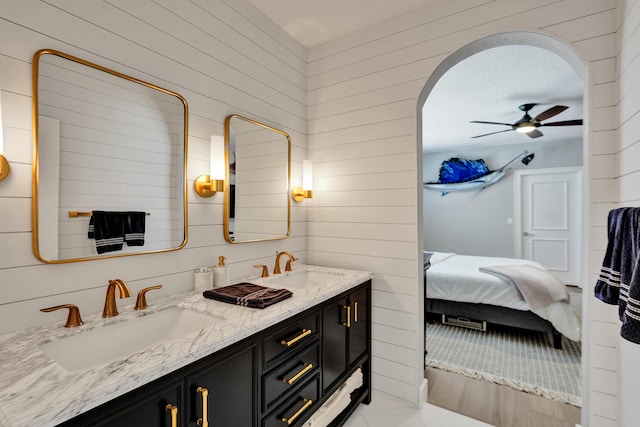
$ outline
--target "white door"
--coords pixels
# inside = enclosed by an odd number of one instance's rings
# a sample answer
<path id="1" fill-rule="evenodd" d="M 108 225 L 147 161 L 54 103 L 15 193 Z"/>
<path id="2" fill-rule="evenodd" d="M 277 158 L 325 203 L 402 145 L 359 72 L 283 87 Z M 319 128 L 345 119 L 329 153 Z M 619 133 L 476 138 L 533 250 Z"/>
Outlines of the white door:
<path id="1" fill-rule="evenodd" d="M 517 171 L 516 178 L 516 213 L 516 257 L 537 261 L 544 266 L 566 284 L 581 286 L 581 225 L 582 213 L 581 168 L 556 168 L 525 171 Z"/>

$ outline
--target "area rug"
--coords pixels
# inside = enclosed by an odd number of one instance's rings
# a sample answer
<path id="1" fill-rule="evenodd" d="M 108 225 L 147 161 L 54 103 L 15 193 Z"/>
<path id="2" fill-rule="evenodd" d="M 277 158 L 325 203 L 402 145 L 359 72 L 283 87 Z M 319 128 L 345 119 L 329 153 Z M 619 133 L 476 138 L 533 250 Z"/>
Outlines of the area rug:
<path id="1" fill-rule="evenodd" d="M 438 323 L 426 327 L 426 348 L 428 352 L 424 362 L 428 366 L 484 380 L 577 406 L 581 406 L 581 345 L 563 337 L 563 350 L 553 349 L 550 334 L 540 333 L 518 329 L 488 325 L 486 332 Z"/>

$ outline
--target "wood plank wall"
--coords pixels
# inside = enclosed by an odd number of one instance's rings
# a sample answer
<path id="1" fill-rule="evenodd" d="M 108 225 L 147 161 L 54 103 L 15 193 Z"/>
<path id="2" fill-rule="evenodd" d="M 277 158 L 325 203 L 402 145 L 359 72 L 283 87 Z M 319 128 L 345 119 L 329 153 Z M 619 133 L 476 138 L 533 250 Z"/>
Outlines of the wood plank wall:
<path id="1" fill-rule="evenodd" d="M 640 187 L 638 183 L 640 176 L 640 82 L 638 78 L 640 74 L 640 2 L 636 0 L 620 0 L 618 8 L 617 46 L 618 50 L 617 72 L 618 90 L 616 101 L 618 106 L 617 129 L 619 145 L 615 160 L 619 185 L 619 198 L 620 206 L 640 206 Z M 620 399 L 620 427 L 632 427 L 638 423 L 638 408 L 636 396 L 637 385 L 640 381 L 640 369 L 638 363 L 640 359 L 640 346 L 619 338 L 620 348 L 619 361 L 620 383 L 619 387 Z M 617 320 L 612 322 L 617 325 Z"/>
<path id="2" fill-rule="evenodd" d="M 314 161 L 315 196 L 309 214 L 309 255 L 311 263 L 344 266 L 374 271 L 373 314 L 374 388 L 409 399 L 415 396 L 421 380 L 422 327 L 420 323 L 421 269 L 418 206 L 419 198 L 416 135 L 416 99 L 430 74 L 448 55 L 472 41 L 504 31 L 529 29 L 551 35 L 565 42 L 583 58 L 589 69 L 589 92 L 587 118 L 590 130 L 585 165 L 590 177 L 588 184 L 588 246 L 589 280 L 594 282 L 606 243 L 606 212 L 617 203 L 617 183 L 614 165 L 616 153 L 615 107 L 616 21 L 616 0 L 535 0 L 524 2 L 509 0 L 454 0 L 435 4 L 311 49 L 308 55 L 309 150 Z M 616 330 L 609 307 L 600 305 L 585 323 L 591 344 L 583 350 L 590 361 L 587 398 L 590 410 L 585 425 L 608 427 L 618 425 L 617 374 L 615 363 L 603 368 L 603 358 L 615 358 L 617 351 Z"/>
<path id="3" fill-rule="evenodd" d="M 374 387 L 412 401 L 421 382 L 422 330 L 420 323 L 421 272 L 418 207 L 418 154 L 416 143 L 416 99 L 427 78 L 445 57 L 473 40 L 502 31 L 532 29 L 553 35 L 570 44 L 588 63 L 590 76 L 588 167 L 589 171 L 589 278 L 594 279 L 606 245 L 606 212 L 618 202 L 618 181 L 626 198 L 632 173 L 616 175 L 617 144 L 616 115 L 616 0 L 455 0 L 439 2 L 415 12 L 306 51 L 243 0 L 138 0 L 75 1 L 0 0 L 0 59 L 5 147 L 13 172 L 0 186 L 0 287 L 0 333 L 63 319 L 64 314 L 40 314 L 38 308 L 63 303 L 79 303 L 84 313 L 97 313 L 102 305 L 107 280 L 119 276 L 135 290 L 163 282 L 165 295 L 191 287 L 193 268 L 213 264 L 218 255 L 228 256 L 235 278 L 251 272 L 253 263 L 271 264 L 276 250 L 290 250 L 304 261 L 374 271 Z M 292 208 L 292 237 L 285 241 L 246 245 L 226 245 L 222 239 L 222 198 L 202 200 L 189 191 L 189 244 L 185 249 L 171 253 L 60 265 L 38 263 L 31 251 L 31 58 L 37 48 L 55 48 L 174 90 L 187 98 L 190 108 L 188 176 L 190 182 L 207 168 L 209 136 L 221 132 L 224 116 L 235 112 L 285 130 L 293 136 L 293 178 L 300 175 L 302 158 L 314 159 L 315 198 Z M 584 425 L 610 427 L 618 425 L 617 328 L 610 311 L 602 304 L 588 304 L 590 345 L 585 351 L 590 361 L 588 390 L 590 413 Z M 630 42 L 620 55 L 631 64 L 620 72 L 631 92 L 620 101 L 638 104 L 631 72 L 635 66 L 637 1 L 620 0 L 627 17 L 619 21 Z M 620 127 L 621 140 L 628 141 L 638 134 L 635 112 Z"/>
<path id="4" fill-rule="evenodd" d="M 0 186 L 0 333 L 56 321 L 64 322 L 65 313 L 39 313 L 40 308 L 66 303 L 78 304 L 85 320 L 102 309 L 108 279 L 120 278 L 127 282 L 133 293 L 144 287 L 161 283 L 165 287 L 155 295 L 159 297 L 193 288 L 193 270 L 202 266 L 215 265 L 220 254 L 227 257 L 233 278 L 255 274 L 254 264 L 268 264 L 272 269 L 276 251 L 289 250 L 304 263 L 306 259 L 306 207 L 292 206 L 292 231 L 290 239 L 263 243 L 230 245 L 223 238 L 223 193 L 206 200 L 196 196 L 192 186 L 195 178 L 209 170 L 210 135 L 222 135 L 225 116 L 234 113 L 254 119 L 289 133 L 292 138 L 293 175 L 300 178 L 302 161 L 306 156 L 306 50 L 244 0 L 136 0 L 70 0 L 24 1 L 0 0 L 0 78 L 6 155 L 11 163 L 12 173 Z M 184 96 L 189 104 L 188 200 L 189 240 L 186 248 L 173 252 L 58 265 L 43 264 L 33 256 L 31 241 L 31 64 L 33 53 L 42 48 L 56 49 L 168 89 Z M 134 303 L 130 299 L 117 302 L 122 308 Z"/>

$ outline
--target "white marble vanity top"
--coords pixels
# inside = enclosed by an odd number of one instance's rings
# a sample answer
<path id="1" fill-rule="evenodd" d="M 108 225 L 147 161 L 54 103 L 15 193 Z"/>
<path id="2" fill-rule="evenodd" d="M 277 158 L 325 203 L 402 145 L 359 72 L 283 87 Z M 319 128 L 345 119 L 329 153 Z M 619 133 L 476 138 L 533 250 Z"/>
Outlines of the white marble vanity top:
<path id="1" fill-rule="evenodd" d="M 141 312 L 132 310 L 132 305 L 120 306 L 120 316 L 103 320 L 100 313 L 84 318 L 85 324 L 76 328 L 65 328 L 59 323 L 24 330 L 0 336 L 0 426 L 13 427 L 30 425 L 44 427 L 58 424 L 215 352 L 316 305 L 371 278 L 368 272 L 302 265 L 294 267 L 293 275 L 305 271 L 315 271 L 323 273 L 335 273 L 335 280 L 330 279 L 321 286 L 290 289 L 293 293 L 292 297 L 264 309 L 248 308 L 206 299 L 197 291 L 173 295 L 153 304 L 149 309 Z M 70 373 L 46 356 L 39 348 L 40 344 L 120 322 L 136 321 L 136 317 L 148 315 L 171 306 L 179 306 L 216 317 L 217 321 L 203 329 L 133 354 L 127 358 L 93 369 Z M 253 283 L 268 285 L 270 279 L 251 278 L 243 279 Z"/>

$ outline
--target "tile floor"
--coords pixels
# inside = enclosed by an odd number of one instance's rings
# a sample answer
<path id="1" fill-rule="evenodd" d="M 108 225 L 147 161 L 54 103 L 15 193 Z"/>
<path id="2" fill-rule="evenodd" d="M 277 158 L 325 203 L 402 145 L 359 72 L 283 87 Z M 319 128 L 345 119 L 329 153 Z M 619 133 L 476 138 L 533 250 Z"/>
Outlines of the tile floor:
<path id="1" fill-rule="evenodd" d="M 372 396 L 372 401 L 370 405 L 361 405 L 344 425 L 344 427 L 460 427 L 493 427 L 488 424 L 473 419 L 441 408 L 427 403 L 420 409 L 411 407 L 407 402 L 374 390 Z"/>

